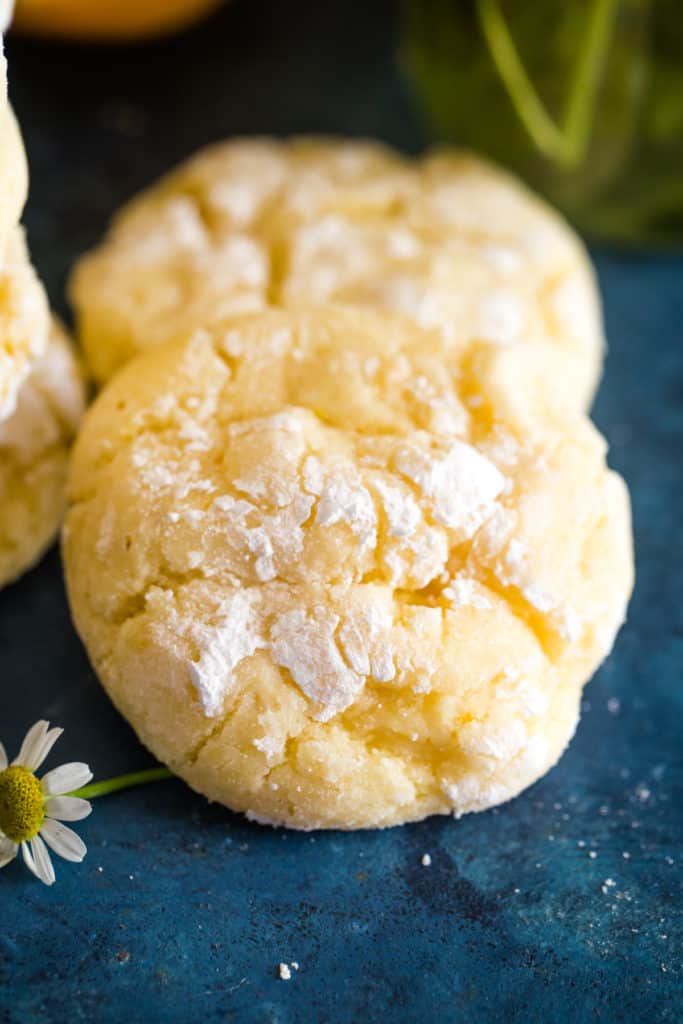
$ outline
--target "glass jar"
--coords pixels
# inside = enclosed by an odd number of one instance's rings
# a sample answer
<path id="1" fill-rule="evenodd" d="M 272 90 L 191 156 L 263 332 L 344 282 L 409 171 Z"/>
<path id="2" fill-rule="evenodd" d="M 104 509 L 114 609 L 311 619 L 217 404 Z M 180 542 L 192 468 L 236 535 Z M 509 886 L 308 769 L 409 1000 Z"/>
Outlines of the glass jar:
<path id="1" fill-rule="evenodd" d="M 668 243 L 683 241 L 683 0 L 404 0 L 401 47 L 403 61 L 432 134 L 438 139 L 477 149 L 508 166 L 545 194 L 586 232 L 618 241 Z"/>

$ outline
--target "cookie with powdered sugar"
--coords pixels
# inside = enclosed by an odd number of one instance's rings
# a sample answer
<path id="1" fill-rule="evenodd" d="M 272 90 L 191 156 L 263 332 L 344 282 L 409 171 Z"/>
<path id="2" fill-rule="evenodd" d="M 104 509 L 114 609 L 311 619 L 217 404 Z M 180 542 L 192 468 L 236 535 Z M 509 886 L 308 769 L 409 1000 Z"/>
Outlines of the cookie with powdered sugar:
<path id="1" fill-rule="evenodd" d="M 20 388 L 11 413 L 0 420 L 0 587 L 11 582 L 37 561 L 54 539 L 61 522 L 65 507 L 65 486 L 69 451 L 84 408 L 84 388 L 82 374 L 69 342 L 61 328 L 53 322 L 46 348 L 31 364 L 29 373 Z"/>
<path id="2" fill-rule="evenodd" d="M 270 311 L 199 330 L 141 355 L 109 383 L 87 415 L 73 455 L 63 550 L 70 603 L 77 628 L 109 696 L 155 755 L 204 795 L 260 821 L 305 829 L 387 826 L 436 814 L 482 810 L 516 795 L 556 762 L 576 727 L 582 686 L 610 650 L 632 587 L 632 560 L 628 495 L 621 479 L 605 467 L 605 442 L 579 415 L 559 429 L 516 423 L 497 413 L 471 367 L 448 365 L 442 336 L 383 314 L 331 309 L 317 312 Z"/>
<path id="3" fill-rule="evenodd" d="M 208 148 L 120 211 L 103 243 L 80 262 L 70 284 L 79 332 L 93 375 L 102 382 L 136 353 L 210 320 L 274 305 L 290 307 L 337 303 L 394 311 L 425 327 L 438 329 L 455 359 L 488 360 L 492 349 L 505 349 L 514 379 L 525 380 L 526 400 L 553 410 L 560 404 L 581 410 L 589 404 L 600 373 L 603 345 L 600 307 L 591 266 L 580 240 L 558 215 L 510 175 L 473 155 L 451 151 L 436 152 L 412 161 L 378 144 L 338 140 L 241 140 Z"/>

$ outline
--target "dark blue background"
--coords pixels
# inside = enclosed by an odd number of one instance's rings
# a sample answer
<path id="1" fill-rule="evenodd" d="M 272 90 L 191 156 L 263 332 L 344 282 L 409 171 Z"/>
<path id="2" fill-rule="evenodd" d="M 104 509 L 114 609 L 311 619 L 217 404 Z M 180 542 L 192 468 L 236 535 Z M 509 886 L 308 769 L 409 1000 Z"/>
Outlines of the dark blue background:
<path id="1" fill-rule="evenodd" d="M 681 543 L 683 416 L 683 258 L 595 251 L 605 302 L 611 351 L 595 414 L 612 445 L 611 458 L 632 489 L 638 562 L 637 590 L 615 653 L 586 691 L 583 720 L 569 753 L 549 776 L 507 807 L 457 821 L 441 819 L 383 833 L 301 835 L 264 829 L 210 805 L 174 781 L 103 799 L 79 829 L 90 847 L 83 866 L 58 864 L 58 884 L 46 890 L 16 863 L 0 875 L 0 1020 L 12 1024 L 71 1020 L 153 1022 L 487 1022 L 680 1021 L 682 1008 L 681 822 L 683 607 Z M 64 312 L 63 280 L 75 256 L 100 235 L 108 215 L 133 191 L 206 141 L 241 132 L 333 131 L 378 136 L 412 151 L 422 140 L 392 59 L 391 5 L 374 0 L 336 4 L 242 0 L 187 37 L 145 48 L 90 50 L 9 40 L 12 95 L 24 128 L 34 178 L 27 219 L 34 256 L 56 306 Z M 151 763 L 99 689 L 69 621 L 56 551 L 35 572 L 0 594 L 0 735 L 12 754 L 29 724 L 43 715 L 67 729 L 51 760 L 86 759 L 100 778 Z M 301 966 L 290 982 L 278 980 L 277 964 L 296 960 Z"/>

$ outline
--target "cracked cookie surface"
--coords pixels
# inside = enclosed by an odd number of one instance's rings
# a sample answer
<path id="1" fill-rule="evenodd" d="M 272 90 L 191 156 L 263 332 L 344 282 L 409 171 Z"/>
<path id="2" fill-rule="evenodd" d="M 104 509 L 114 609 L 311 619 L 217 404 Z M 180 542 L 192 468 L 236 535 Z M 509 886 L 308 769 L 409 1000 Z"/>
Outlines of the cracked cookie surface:
<path id="1" fill-rule="evenodd" d="M 33 361 L 29 374 L 20 387 L 13 412 L 0 422 L 0 587 L 12 581 L 37 561 L 54 539 L 64 514 L 66 477 L 69 450 L 84 408 L 84 389 L 81 373 L 69 343 L 60 327 L 53 323 L 46 349 Z"/>
<path id="2" fill-rule="evenodd" d="M 197 155 L 119 212 L 104 243 L 81 261 L 70 283 L 80 336 L 94 377 L 102 382 L 136 353 L 172 337 L 180 330 L 271 305 L 289 307 L 336 303 L 394 311 L 425 327 L 439 329 L 450 352 L 486 360 L 491 349 L 507 349 L 508 375 L 525 381 L 532 400 L 552 410 L 559 405 L 582 409 L 589 404 L 601 370 L 603 342 L 600 308 L 590 263 L 578 238 L 554 212 L 506 173 L 469 154 L 443 151 L 413 161 L 375 143 L 304 139 L 287 142 L 242 140 L 215 146 Z"/>
<path id="3" fill-rule="evenodd" d="M 87 415 L 72 460 L 63 547 L 69 596 L 75 622 L 105 688 L 147 746 L 195 789 L 259 820 L 302 828 L 386 826 L 438 813 L 477 811 L 512 797 L 555 763 L 575 729 L 582 686 L 610 650 L 633 584 L 628 497 L 621 479 L 605 467 L 605 443 L 585 418 L 576 415 L 559 431 L 515 423 L 496 415 L 467 359 L 457 366 L 444 360 L 444 338 L 387 316 L 348 310 L 317 312 L 272 311 L 195 332 L 140 356 L 107 386 Z"/>

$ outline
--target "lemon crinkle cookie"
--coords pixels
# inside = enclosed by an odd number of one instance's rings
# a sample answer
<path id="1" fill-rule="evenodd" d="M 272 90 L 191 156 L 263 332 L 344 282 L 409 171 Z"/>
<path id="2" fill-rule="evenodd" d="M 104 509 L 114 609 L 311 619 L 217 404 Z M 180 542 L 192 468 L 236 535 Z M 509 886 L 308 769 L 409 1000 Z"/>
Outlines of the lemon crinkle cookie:
<path id="1" fill-rule="evenodd" d="M 601 369 L 603 339 L 599 303 L 590 263 L 578 238 L 554 212 L 508 174 L 471 154 L 443 151 L 413 161 L 375 143 L 326 140 L 239 141 L 214 146 L 193 158 L 119 212 L 104 243 L 81 261 L 70 284 L 80 335 L 93 375 L 102 382 L 137 352 L 207 320 L 266 307 L 340 303 L 395 311 L 426 327 L 440 329 L 450 350 L 468 350 L 475 356 L 492 347 L 510 347 L 537 397 L 552 408 L 559 404 L 580 408 L 589 404 Z"/>
<path id="2" fill-rule="evenodd" d="M 65 504 L 65 485 L 69 450 L 83 411 L 84 397 L 82 377 L 69 343 L 60 327 L 53 323 L 46 349 L 32 363 L 30 373 L 21 386 L 12 412 L 0 421 L 0 587 L 10 582 L 35 563 L 53 540 L 61 522 Z"/>
<path id="3" fill-rule="evenodd" d="M 0 0 L 0 588 L 12 581 L 39 559 L 56 534 L 64 511 L 68 453 L 85 405 L 81 370 L 61 328 L 51 321 L 47 297 L 30 261 L 22 228 L 18 224 L 27 195 L 28 170 L 20 131 L 6 97 L 6 64 L 2 51 L 2 33 L 9 23 L 12 5 Z"/>
<path id="4" fill-rule="evenodd" d="M 384 315 L 332 309 L 315 313 L 274 311 L 194 332 L 140 356 L 108 385 L 88 414 L 74 452 L 63 544 L 69 596 L 76 625 L 105 688 L 147 746 L 195 789 L 260 821 L 302 828 L 388 826 L 432 814 L 481 810 L 515 795 L 555 764 L 576 726 L 582 686 L 610 650 L 633 583 L 628 496 L 620 478 L 606 469 L 604 441 L 584 418 L 575 416 L 562 431 L 528 429 L 495 415 L 466 363 L 458 368 L 445 361 L 443 337 Z"/>

